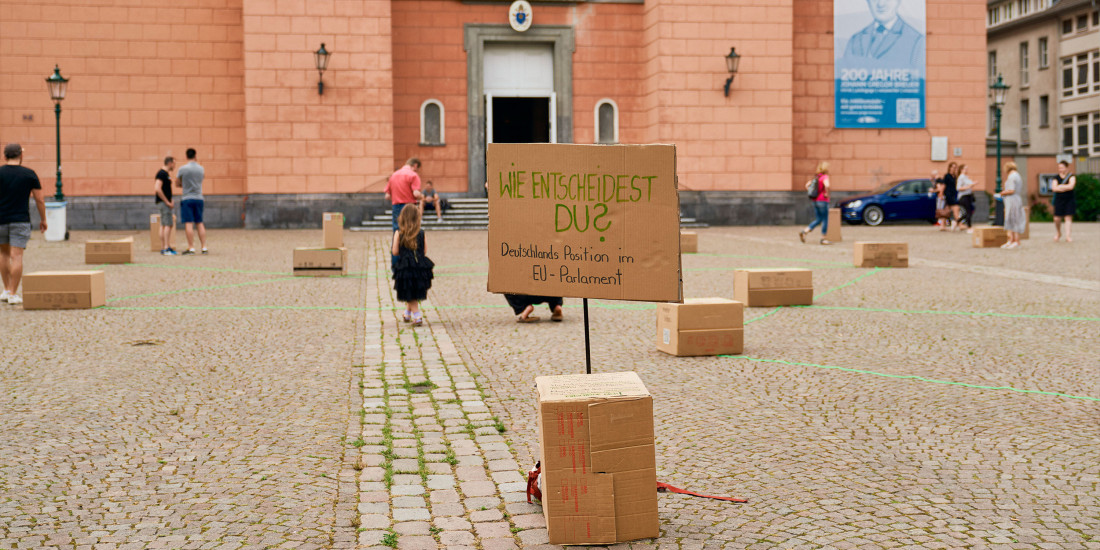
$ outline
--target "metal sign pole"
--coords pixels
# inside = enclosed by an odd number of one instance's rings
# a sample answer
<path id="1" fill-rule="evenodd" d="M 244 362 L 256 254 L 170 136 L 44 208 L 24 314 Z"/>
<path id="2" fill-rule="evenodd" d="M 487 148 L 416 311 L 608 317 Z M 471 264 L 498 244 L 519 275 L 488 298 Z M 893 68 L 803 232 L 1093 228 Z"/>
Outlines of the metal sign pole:
<path id="1" fill-rule="evenodd" d="M 588 299 L 583 297 L 583 313 L 584 319 L 585 341 L 586 370 L 586 374 L 592 374 L 591 361 L 590 341 L 589 324 L 589 318 Z"/>

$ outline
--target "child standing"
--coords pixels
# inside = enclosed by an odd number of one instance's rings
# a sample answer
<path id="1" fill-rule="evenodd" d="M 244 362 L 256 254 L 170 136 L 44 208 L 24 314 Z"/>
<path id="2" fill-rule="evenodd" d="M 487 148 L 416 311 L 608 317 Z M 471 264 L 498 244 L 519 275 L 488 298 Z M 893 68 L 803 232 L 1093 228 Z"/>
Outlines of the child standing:
<path id="1" fill-rule="evenodd" d="M 391 250 L 392 255 L 396 257 L 394 268 L 395 289 L 399 300 L 407 304 L 402 318 L 406 322 L 412 322 L 415 327 L 423 324 L 423 318 L 418 303 L 425 299 L 432 282 L 434 264 L 425 254 L 426 250 L 424 233 L 421 228 L 421 216 L 418 208 L 404 208 L 399 215 L 398 228 L 394 233 Z"/>

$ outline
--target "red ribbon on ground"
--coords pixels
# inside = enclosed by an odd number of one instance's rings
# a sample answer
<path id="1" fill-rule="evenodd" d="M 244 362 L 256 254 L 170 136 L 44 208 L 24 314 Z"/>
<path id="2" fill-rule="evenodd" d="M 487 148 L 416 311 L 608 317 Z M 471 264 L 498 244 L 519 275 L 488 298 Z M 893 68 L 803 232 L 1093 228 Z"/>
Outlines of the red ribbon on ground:
<path id="1" fill-rule="evenodd" d="M 657 492 L 669 492 L 694 496 L 738 503 L 747 503 L 749 500 L 739 498 L 708 495 L 703 494 L 678 488 L 662 482 L 657 482 Z"/>

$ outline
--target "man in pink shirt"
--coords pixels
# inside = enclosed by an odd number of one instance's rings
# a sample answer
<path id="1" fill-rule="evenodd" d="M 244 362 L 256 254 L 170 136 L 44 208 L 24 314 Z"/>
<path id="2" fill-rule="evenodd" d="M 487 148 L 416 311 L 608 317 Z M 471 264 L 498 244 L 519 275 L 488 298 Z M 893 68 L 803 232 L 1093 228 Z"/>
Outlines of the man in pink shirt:
<path id="1" fill-rule="evenodd" d="M 385 198 L 391 201 L 392 207 L 392 221 L 394 230 L 398 230 L 398 217 L 402 209 L 407 205 L 417 205 L 423 196 L 420 191 L 421 183 L 418 172 L 421 167 L 420 159 L 414 157 L 409 159 L 406 164 L 392 174 L 385 188 Z"/>

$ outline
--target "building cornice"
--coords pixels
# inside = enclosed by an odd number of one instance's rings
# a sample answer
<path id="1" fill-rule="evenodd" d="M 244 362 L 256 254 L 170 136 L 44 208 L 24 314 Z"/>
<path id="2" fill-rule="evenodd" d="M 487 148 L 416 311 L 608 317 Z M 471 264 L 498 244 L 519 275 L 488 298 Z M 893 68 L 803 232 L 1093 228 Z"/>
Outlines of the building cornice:
<path id="1" fill-rule="evenodd" d="M 1050 19 L 1056 19 L 1066 13 L 1085 6 L 1096 6 L 1099 0 L 1062 0 L 1057 2 L 1048 9 L 995 26 L 987 29 L 987 38 L 992 39 L 1019 29 L 1025 27 L 1044 22 Z M 990 0 L 989 5 L 1001 2 L 1003 0 Z"/>

